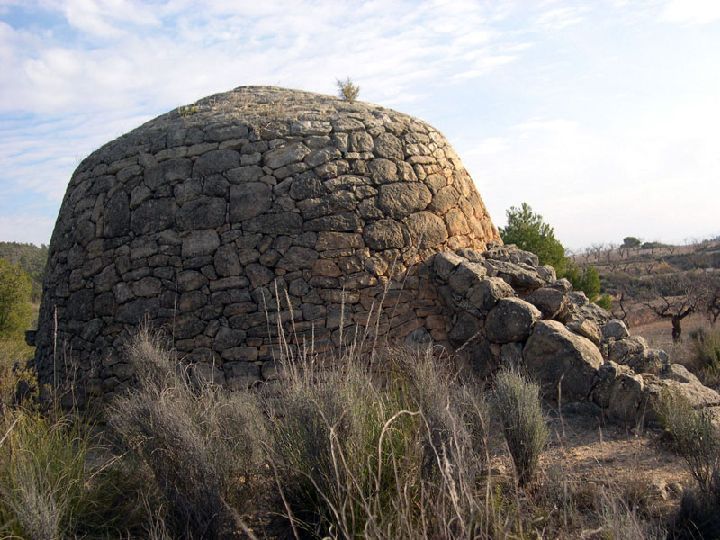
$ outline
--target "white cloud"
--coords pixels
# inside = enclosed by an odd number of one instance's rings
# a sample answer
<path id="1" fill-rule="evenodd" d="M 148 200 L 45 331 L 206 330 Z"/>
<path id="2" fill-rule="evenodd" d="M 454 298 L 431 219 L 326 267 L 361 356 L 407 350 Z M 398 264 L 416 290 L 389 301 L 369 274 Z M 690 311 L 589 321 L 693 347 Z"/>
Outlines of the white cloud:
<path id="1" fill-rule="evenodd" d="M 586 13 L 590 10 L 587 6 L 571 6 L 555 7 L 543 12 L 538 16 L 536 23 L 537 25 L 547 31 L 559 31 L 571 26 L 577 25 L 583 21 Z"/>
<path id="2" fill-rule="evenodd" d="M 663 8 L 660 14 L 661 21 L 686 25 L 702 25 L 714 23 L 720 20 L 720 3 L 716 0 L 669 0 Z"/>
<path id="3" fill-rule="evenodd" d="M 0 22 L 0 115 L 23 116 L 13 129 L 0 130 L 0 166 L 4 172 L 0 182 L 0 194 L 32 194 L 58 205 L 74 165 L 91 150 L 147 119 L 181 104 L 244 84 L 273 84 L 334 94 L 336 77 L 350 76 L 361 85 L 364 99 L 398 107 L 418 102 L 441 85 L 459 81 L 454 74 L 476 77 L 515 60 L 527 43 L 506 36 L 491 26 L 495 10 L 472 1 L 384 2 L 377 0 L 361 3 L 326 0 L 301 0 L 291 5 L 283 1 L 244 2 L 221 0 L 201 5 L 188 0 L 163 0 L 151 3 L 134 0 L 39 0 L 35 3 L 15 5 L 6 9 L 23 9 L 61 18 L 58 23 L 42 29 Z"/>

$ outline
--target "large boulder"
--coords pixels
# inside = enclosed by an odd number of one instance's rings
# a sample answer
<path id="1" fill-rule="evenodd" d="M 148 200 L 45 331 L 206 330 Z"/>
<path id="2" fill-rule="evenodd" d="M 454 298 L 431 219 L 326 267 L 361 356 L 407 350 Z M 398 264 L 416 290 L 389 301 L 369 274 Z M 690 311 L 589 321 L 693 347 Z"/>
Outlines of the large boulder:
<path id="1" fill-rule="evenodd" d="M 471 306 L 482 312 L 487 312 L 491 310 L 500 299 L 511 297 L 515 294 L 514 290 L 502 279 L 498 277 L 488 277 L 476 282 L 468 291 L 466 296 L 468 301 Z"/>
<path id="2" fill-rule="evenodd" d="M 603 339 L 621 339 L 629 337 L 629 332 L 626 325 L 624 321 L 616 319 L 610 319 L 602 328 L 602 335 Z"/>
<path id="3" fill-rule="evenodd" d="M 559 321 L 538 321 L 523 350 L 523 355 L 527 371 L 541 383 L 545 397 L 556 400 L 559 394 L 564 401 L 575 401 L 587 399 L 596 380 L 598 368 L 602 365 L 603 359 L 597 347 L 589 340 L 571 332 Z"/>
<path id="4" fill-rule="evenodd" d="M 556 319 L 568 309 L 568 302 L 564 291 L 555 288 L 547 287 L 541 287 L 533 292 L 524 299 L 536 306 L 541 312 L 544 319 Z"/>
<path id="5" fill-rule="evenodd" d="M 523 341 L 527 339 L 535 323 L 541 316 L 540 311 L 531 304 L 517 298 L 505 298 L 498 301 L 488 314 L 485 323 L 485 333 L 488 340 L 494 343 L 506 343 Z"/>

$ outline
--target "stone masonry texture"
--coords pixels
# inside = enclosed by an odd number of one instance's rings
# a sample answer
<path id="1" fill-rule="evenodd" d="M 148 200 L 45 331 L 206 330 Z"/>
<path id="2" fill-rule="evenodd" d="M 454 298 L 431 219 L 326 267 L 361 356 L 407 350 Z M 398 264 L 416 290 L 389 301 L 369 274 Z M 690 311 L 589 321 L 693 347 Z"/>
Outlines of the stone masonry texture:
<path id="1" fill-rule="evenodd" d="M 89 396 L 110 397 L 131 385 L 132 371 L 122 356 L 122 345 L 141 323 L 166 330 L 181 356 L 197 371 L 231 387 L 246 387 L 275 374 L 279 320 L 285 334 L 297 343 L 313 341 L 316 351 L 331 350 L 372 322 L 386 338 L 401 342 L 419 336 L 448 344 L 449 321 L 425 263 L 435 253 L 470 248 L 482 251 L 499 237 L 472 180 L 443 136 L 426 123 L 395 111 L 363 103 L 349 103 L 333 97 L 272 87 L 241 87 L 166 113 L 100 148 L 82 161 L 70 180 L 52 238 L 37 335 L 36 365 L 41 384 L 72 381 L 75 397 L 82 402 Z"/>

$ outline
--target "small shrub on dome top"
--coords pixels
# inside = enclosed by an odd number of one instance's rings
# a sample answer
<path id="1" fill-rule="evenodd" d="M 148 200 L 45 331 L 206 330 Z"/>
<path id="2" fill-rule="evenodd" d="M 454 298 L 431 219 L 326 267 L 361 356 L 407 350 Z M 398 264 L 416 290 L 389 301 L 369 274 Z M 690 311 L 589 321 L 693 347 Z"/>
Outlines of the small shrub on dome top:
<path id="1" fill-rule="evenodd" d="M 190 105 L 186 105 L 178 107 L 177 111 L 181 117 L 186 117 L 191 116 L 199 112 L 198 106 L 194 104 Z"/>
<path id="2" fill-rule="evenodd" d="M 338 96 L 348 102 L 353 103 L 357 98 L 359 94 L 360 87 L 353 82 L 348 76 L 344 81 L 338 79 L 337 82 L 338 92 Z"/>

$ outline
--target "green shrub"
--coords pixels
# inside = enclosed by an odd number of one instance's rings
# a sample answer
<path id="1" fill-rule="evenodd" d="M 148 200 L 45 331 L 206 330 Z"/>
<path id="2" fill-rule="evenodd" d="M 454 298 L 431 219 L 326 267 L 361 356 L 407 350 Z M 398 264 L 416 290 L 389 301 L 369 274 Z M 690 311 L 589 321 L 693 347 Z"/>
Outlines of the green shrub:
<path id="1" fill-rule="evenodd" d="M 500 229 L 500 234 L 504 243 L 517 245 L 521 249 L 529 251 L 537 255 L 541 264 L 553 266 L 557 272 L 558 276 L 562 276 L 565 270 L 566 262 L 564 246 L 555 238 L 553 227 L 546 223 L 542 215 L 535 213 L 529 205 L 523 202 L 519 208 L 512 206 L 506 213 L 508 223 L 506 227 Z"/>
<path id="2" fill-rule="evenodd" d="M 584 292 L 590 301 L 596 301 L 600 295 L 601 286 L 599 274 L 596 268 L 592 266 L 579 267 L 569 260 L 566 265 L 566 269 L 562 276 L 568 279 L 575 290 Z"/>
<path id="3" fill-rule="evenodd" d="M 600 296 L 596 301 L 596 304 L 600 307 L 608 311 L 612 310 L 613 303 L 613 299 L 609 294 L 605 293 Z"/>
<path id="4" fill-rule="evenodd" d="M 32 321 L 32 307 L 30 302 L 32 286 L 30 278 L 19 265 L 12 264 L 0 258 L 0 339 L 6 339 L 19 336 L 26 330 L 30 328 Z"/>
<path id="5" fill-rule="evenodd" d="M 493 404 L 496 417 L 501 423 L 508 449 L 512 457 L 519 485 L 523 486 L 531 481 L 536 471 L 540 456 L 548 439 L 548 431 L 542 410 L 539 395 L 539 386 L 522 375 L 514 371 L 506 370 L 501 372 L 496 376 Z"/>

